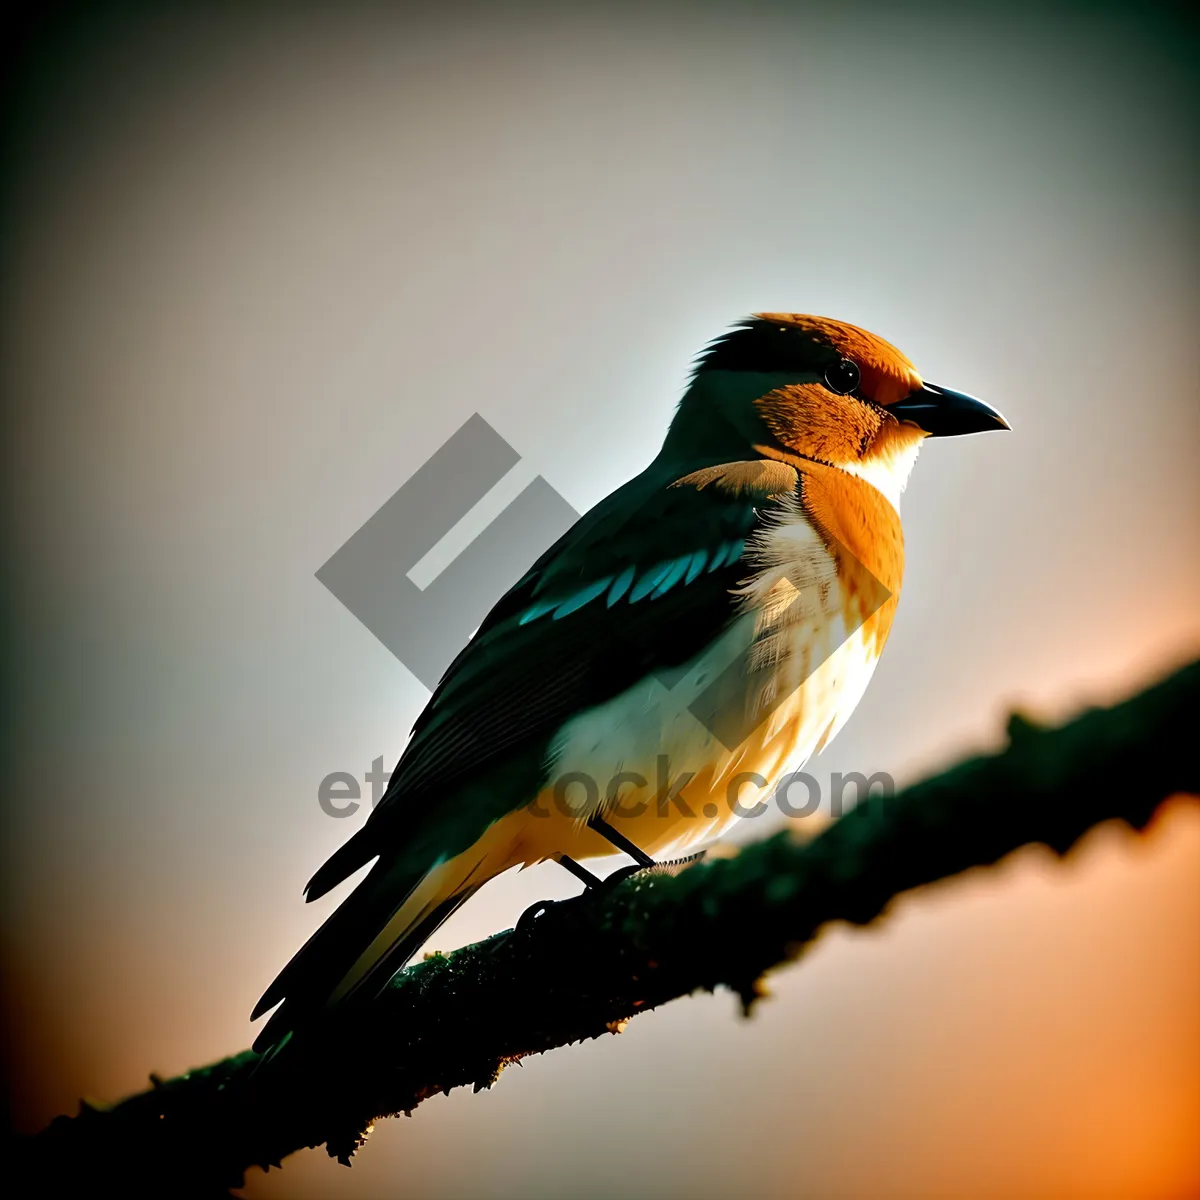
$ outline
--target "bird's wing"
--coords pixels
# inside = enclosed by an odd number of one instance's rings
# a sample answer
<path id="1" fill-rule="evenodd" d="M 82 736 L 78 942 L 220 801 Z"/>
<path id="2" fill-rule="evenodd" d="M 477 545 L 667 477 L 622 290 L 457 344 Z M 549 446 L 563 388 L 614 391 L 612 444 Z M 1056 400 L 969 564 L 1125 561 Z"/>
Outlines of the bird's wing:
<path id="1" fill-rule="evenodd" d="M 790 465 L 758 460 L 705 466 L 682 475 L 653 466 L 582 517 L 499 602 L 443 676 L 369 821 L 314 876 L 306 892 L 314 900 L 385 849 L 405 843 L 439 814 L 458 823 L 439 801 L 463 783 L 503 765 L 508 785 L 491 788 L 495 811 L 470 815 L 479 828 L 530 799 L 542 784 L 549 742 L 567 719 L 623 692 L 651 672 L 681 665 L 710 643 L 734 616 L 732 591 L 745 573 L 740 561 L 746 537 L 756 526 L 759 508 L 797 487 L 799 475 Z"/>

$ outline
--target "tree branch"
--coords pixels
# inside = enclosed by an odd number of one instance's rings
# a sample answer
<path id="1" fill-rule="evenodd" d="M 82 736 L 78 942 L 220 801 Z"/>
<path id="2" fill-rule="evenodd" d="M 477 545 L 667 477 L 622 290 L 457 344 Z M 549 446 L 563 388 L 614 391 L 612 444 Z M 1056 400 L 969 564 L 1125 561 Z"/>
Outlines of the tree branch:
<path id="1" fill-rule="evenodd" d="M 376 1000 L 290 1067 L 253 1072 L 258 1059 L 249 1051 L 165 1082 L 109 1108 L 83 1108 L 76 1118 L 61 1117 L 19 1149 L 42 1183 L 67 1176 L 117 1184 L 125 1195 L 147 1190 L 212 1197 L 240 1184 L 249 1165 L 274 1165 L 296 1149 L 322 1144 L 346 1162 L 377 1115 L 410 1112 L 429 1096 L 461 1086 L 490 1087 L 504 1066 L 528 1055 L 622 1029 L 629 1018 L 700 989 L 732 988 L 750 1008 L 764 971 L 794 959 L 828 921 L 866 924 L 882 914 L 896 895 L 995 862 L 1021 846 L 1041 843 L 1062 854 L 1093 826 L 1114 818 L 1141 830 L 1162 801 L 1178 794 L 1200 794 L 1195 731 L 1200 705 L 1200 663 L 1195 663 L 1112 709 L 1092 709 L 1059 729 L 1043 729 L 1016 715 L 1009 722 L 1010 744 L 1001 754 L 972 758 L 893 797 L 871 796 L 808 843 L 783 832 L 732 857 L 690 867 L 677 875 L 640 875 L 601 895 L 556 904 L 526 927 L 408 967 Z"/>

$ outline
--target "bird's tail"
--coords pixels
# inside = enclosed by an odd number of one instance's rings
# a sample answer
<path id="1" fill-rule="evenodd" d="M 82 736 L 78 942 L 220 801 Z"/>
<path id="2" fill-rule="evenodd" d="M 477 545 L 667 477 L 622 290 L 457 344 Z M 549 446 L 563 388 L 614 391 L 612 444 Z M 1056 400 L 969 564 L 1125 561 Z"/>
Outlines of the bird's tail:
<path id="1" fill-rule="evenodd" d="M 486 852 L 474 848 L 419 872 L 405 871 L 402 863 L 379 861 L 361 883 L 297 953 L 261 997 L 252 1014 L 252 1021 L 279 1005 L 252 1045 L 254 1050 L 269 1059 L 293 1037 L 331 1007 L 374 996 L 407 963 L 434 931 L 492 875 L 484 872 Z M 310 889 L 310 898 L 323 893 Z"/>

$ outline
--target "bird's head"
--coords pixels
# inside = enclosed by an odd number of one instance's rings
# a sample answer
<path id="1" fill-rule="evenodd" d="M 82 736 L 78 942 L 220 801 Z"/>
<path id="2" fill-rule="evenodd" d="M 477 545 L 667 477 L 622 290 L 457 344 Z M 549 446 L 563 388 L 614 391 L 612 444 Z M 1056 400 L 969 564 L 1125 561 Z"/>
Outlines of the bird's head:
<path id="1" fill-rule="evenodd" d="M 697 361 L 692 379 L 673 422 L 663 451 L 673 455 L 734 457 L 749 450 L 820 461 L 865 478 L 896 503 L 924 438 L 1010 428 L 998 412 L 972 396 L 924 382 L 911 361 L 888 342 L 858 327 L 827 318 L 789 313 L 762 313 L 742 322 L 704 349 Z"/>

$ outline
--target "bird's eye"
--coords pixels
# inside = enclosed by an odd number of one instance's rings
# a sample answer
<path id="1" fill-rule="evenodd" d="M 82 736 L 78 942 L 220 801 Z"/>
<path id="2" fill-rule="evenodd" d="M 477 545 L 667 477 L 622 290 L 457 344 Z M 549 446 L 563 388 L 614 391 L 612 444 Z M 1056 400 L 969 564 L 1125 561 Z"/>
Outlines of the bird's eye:
<path id="1" fill-rule="evenodd" d="M 856 363 L 848 359 L 843 359 L 827 368 L 824 378 L 827 388 L 836 394 L 848 394 L 854 391 L 859 385 L 861 378 L 860 370 Z"/>

